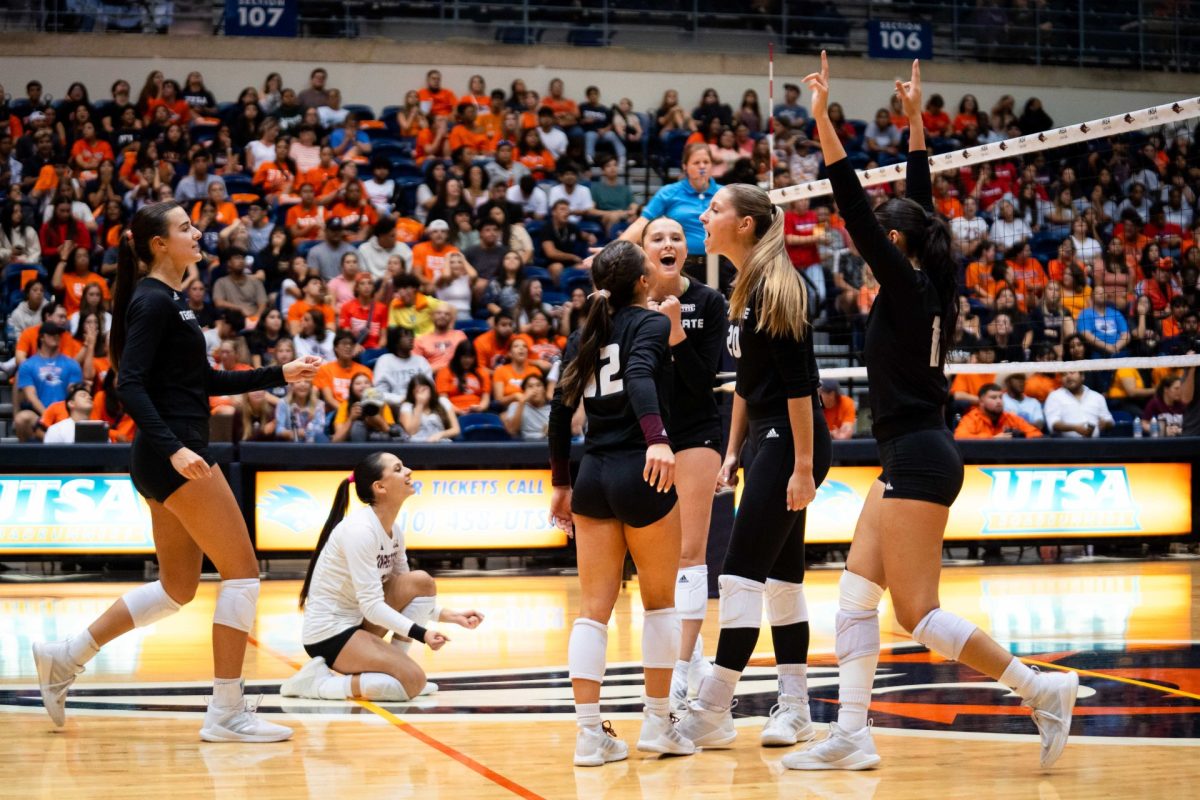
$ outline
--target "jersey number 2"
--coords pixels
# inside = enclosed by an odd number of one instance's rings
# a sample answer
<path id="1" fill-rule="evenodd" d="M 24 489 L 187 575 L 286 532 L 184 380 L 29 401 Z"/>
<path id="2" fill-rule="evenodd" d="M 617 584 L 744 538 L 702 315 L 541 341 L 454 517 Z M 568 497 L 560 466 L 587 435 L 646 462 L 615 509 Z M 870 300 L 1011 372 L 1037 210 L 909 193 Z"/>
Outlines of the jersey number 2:
<path id="1" fill-rule="evenodd" d="M 602 348 L 599 353 L 598 381 L 594 379 L 586 388 L 584 397 L 597 397 L 597 384 L 598 384 L 599 396 L 603 397 L 623 392 L 623 379 L 614 377 L 620 368 L 619 353 L 619 344 L 613 343 Z"/>
<path id="2" fill-rule="evenodd" d="M 930 358 L 929 366 L 935 368 L 939 366 L 941 331 L 941 316 L 933 316 Z"/>

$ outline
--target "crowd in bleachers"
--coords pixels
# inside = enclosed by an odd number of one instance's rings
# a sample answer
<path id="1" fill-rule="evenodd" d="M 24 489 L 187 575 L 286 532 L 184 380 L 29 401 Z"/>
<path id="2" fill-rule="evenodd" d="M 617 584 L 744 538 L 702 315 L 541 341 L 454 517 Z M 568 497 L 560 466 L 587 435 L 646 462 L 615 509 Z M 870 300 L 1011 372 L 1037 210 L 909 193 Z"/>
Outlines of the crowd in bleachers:
<path id="1" fill-rule="evenodd" d="M 517 78 L 508 89 L 489 90 L 477 75 L 459 96 L 433 71 L 397 105 L 374 108 L 344 104 L 321 68 L 298 93 L 273 74 L 231 102 L 218 102 L 195 71 L 181 83 L 154 72 L 135 95 L 127 81 L 113 83 L 108 100 L 94 101 L 80 82 L 51 104 L 36 80 L 0 109 L 0 185 L 6 187 L 0 222 L 3 309 L 14 356 L 0 365 L 16 382 L 14 429 L 21 440 L 41 440 L 55 423 L 88 418 L 107 421 L 113 441 L 129 440 L 133 430 L 111 386 L 106 343 L 117 245 L 131 215 L 144 204 L 170 198 L 184 205 L 202 234 L 203 257 L 181 292 L 205 330 L 214 366 L 238 370 L 314 353 L 327 361 L 311 386 L 211 400 L 216 433 L 242 439 L 330 441 L 542 439 L 565 337 L 579 324 L 590 286 L 587 250 L 618 235 L 640 213 L 626 167 L 647 162 L 668 178 L 687 142 L 707 142 L 719 180 L 785 184 L 819 178 L 824 167 L 798 87 L 788 85 L 775 113 L 775 149 L 770 148 L 762 106 L 751 89 L 734 109 L 708 89 L 693 108 L 668 89 L 659 108 L 638 113 L 625 98 L 609 106 L 592 86 L 577 103 L 556 78 L 542 95 Z M 953 360 L 1015 361 L 1186 352 L 1196 336 L 1200 230 L 1193 215 L 1200 175 L 1190 130 L 1183 127 L 939 175 L 934 186 L 939 210 L 950 218 L 964 286 Z M 856 338 L 878 288 L 827 201 L 798 201 L 787 209 L 788 251 L 816 297 L 819 328 Z M 988 113 L 968 94 L 952 116 L 937 95 L 930 97 L 924 123 L 936 151 L 1048 129 L 1053 122 L 1035 97 L 1019 113 L 1012 96 L 1002 97 Z M 1163 406 L 1162 433 L 1177 429 L 1168 372 L 1149 374 L 1086 372 L 1087 383 L 1123 415 Z M 904 116 L 894 107 L 881 109 L 869 124 L 841 117 L 839 130 L 856 165 L 887 164 L 904 157 Z M 979 405 L 985 380 L 963 375 L 954 386 L 960 413 Z M 1032 378 L 1011 401 L 1045 400 L 1056 384 L 1039 397 Z M 903 182 L 871 189 L 879 200 L 904 189 Z"/>

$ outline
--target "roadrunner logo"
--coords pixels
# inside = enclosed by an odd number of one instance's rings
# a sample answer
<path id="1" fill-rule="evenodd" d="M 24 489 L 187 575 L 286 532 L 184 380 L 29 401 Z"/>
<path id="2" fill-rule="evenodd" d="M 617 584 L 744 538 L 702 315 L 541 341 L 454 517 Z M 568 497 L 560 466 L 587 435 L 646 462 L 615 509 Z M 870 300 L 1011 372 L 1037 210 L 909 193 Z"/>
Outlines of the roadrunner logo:
<path id="1" fill-rule="evenodd" d="M 259 507 L 260 512 L 269 520 L 280 524 L 297 533 L 311 530 L 314 525 L 319 525 L 324 513 L 310 494 L 294 486 L 284 485 L 267 493 Z"/>
<path id="2" fill-rule="evenodd" d="M 988 505 L 982 510 L 985 517 L 984 533 L 1010 533 L 1110 531 L 1139 531 L 1138 508 L 1133 500 L 1125 467 L 1047 468 L 980 468 L 992 481 Z"/>

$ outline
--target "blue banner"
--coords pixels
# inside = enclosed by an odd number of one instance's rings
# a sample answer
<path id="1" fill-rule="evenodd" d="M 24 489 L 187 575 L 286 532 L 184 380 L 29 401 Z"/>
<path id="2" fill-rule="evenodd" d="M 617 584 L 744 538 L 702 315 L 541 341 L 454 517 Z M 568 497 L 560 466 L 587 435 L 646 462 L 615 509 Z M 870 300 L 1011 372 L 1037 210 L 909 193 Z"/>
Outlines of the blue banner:
<path id="1" fill-rule="evenodd" d="M 259 36 L 294 37 L 298 35 L 298 0 L 226 0 L 225 9 L 225 34 L 233 36 Z"/>
<path id="2" fill-rule="evenodd" d="M 928 60 L 933 57 L 933 35 L 932 26 L 928 23 L 875 20 L 869 20 L 868 25 L 868 54 L 870 58 L 891 59 L 917 59 Z"/>
<path id="3" fill-rule="evenodd" d="M 154 549 L 149 508 L 137 492 L 127 474 L 106 473 L 86 475 L 0 475 L 0 553 L 48 554 L 57 553 L 96 553 L 139 554 L 152 553 Z"/>

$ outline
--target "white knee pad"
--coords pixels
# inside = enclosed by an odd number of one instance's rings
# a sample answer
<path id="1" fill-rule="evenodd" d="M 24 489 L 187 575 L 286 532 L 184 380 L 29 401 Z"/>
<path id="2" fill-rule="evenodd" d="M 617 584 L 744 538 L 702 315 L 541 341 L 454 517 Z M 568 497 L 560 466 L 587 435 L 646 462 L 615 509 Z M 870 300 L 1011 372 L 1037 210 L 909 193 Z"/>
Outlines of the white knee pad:
<path id="1" fill-rule="evenodd" d="M 170 597 L 159 580 L 138 587 L 126 593 L 122 598 L 136 627 L 144 627 L 173 614 L 179 611 L 182 606 Z"/>
<path id="2" fill-rule="evenodd" d="M 608 630 L 606 625 L 591 619 L 579 618 L 574 622 L 568 645 L 568 656 L 569 676 L 573 679 L 582 679 L 602 682 L 605 673 Z"/>
<path id="3" fill-rule="evenodd" d="M 223 580 L 218 594 L 213 622 L 248 633 L 252 629 L 255 619 L 257 601 L 260 589 L 260 582 L 258 578 Z"/>
<path id="4" fill-rule="evenodd" d="M 912 633 L 913 639 L 931 650 L 948 659 L 957 661 L 963 648 L 976 629 L 975 625 L 964 619 L 939 608 L 928 613 L 916 627 Z"/>
<path id="5" fill-rule="evenodd" d="M 768 622 L 773 626 L 781 627 L 807 621 L 809 617 L 804 592 L 803 584 L 767 579 L 765 593 Z"/>
<path id="6" fill-rule="evenodd" d="M 686 620 L 703 620 L 706 615 L 708 595 L 708 570 L 707 565 L 696 565 L 682 568 L 678 571 L 675 598 L 675 608 L 680 618 Z"/>
<path id="7" fill-rule="evenodd" d="M 719 580 L 720 593 L 719 608 L 719 623 L 721 628 L 761 628 L 762 612 L 762 603 L 765 587 L 763 583 L 734 575 L 720 575 Z"/>
<path id="8" fill-rule="evenodd" d="M 422 627 L 426 627 L 431 620 L 436 622 L 435 612 L 437 612 L 436 597 L 431 596 L 415 597 L 401 612 L 405 616 Z"/>
<path id="9" fill-rule="evenodd" d="M 366 699 L 373 700 L 396 702 L 402 702 L 410 699 L 402 684 L 394 677 L 384 673 L 367 672 L 359 674 L 359 696 Z"/>
<path id="10" fill-rule="evenodd" d="M 839 610 L 836 615 L 835 653 L 839 664 L 863 657 L 877 655 L 880 649 L 880 628 L 877 609 L 850 611 Z"/>
<path id="11" fill-rule="evenodd" d="M 839 581 L 839 609 L 846 611 L 861 611 L 877 609 L 881 601 L 884 589 L 870 580 L 855 573 L 847 571 L 842 571 Z"/>
<path id="12" fill-rule="evenodd" d="M 644 667 L 650 669 L 670 669 L 674 667 L 679 654 L 681 633 L 679 616 L 674 608 L 665 608 L 645 612 L 644 616 L 642 640 L 643 660 Z"/>

